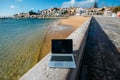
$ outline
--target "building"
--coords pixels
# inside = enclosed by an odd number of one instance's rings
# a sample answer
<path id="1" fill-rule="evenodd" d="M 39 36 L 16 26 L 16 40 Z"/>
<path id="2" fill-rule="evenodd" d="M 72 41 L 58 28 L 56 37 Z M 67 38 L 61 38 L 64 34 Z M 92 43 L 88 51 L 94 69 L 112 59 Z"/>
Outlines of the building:
<path id="1" fill-rule="evenodd" d="M 112 7 L 105 7 L 105 10 L 103 16 L 112 16 Z"/>
<path id="2" fill-rule="evenodd" d="M 30 16 L 29 13 L 17 13 L 19 14 L 15 14 L 14 17 L 15 18 L 28 18 Z"/>
<path id="3" fill-rule="evenodd" d="M 77 8 L 76 11 L 76 15 L 78 16 L 82 15 L 86 13 L 86 9 L 81 8 Z"/>
<path id="4" fill-rule="evenodd" d="M 118 16 L 120 19 L 120 12 L 118 12 L 117 14 L 117 18 Z"/>

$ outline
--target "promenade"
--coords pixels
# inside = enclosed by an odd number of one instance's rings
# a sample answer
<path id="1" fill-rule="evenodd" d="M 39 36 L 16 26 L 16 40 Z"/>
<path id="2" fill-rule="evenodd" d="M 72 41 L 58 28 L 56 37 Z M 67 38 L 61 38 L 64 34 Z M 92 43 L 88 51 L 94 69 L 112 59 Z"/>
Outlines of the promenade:
<path id="1" fill-rule="evenodd" d="M 75 59 L 77 68 L 73 69 L 67 69 L 53 68 L 49 68 L 48 65 L 49 60 L 50 56 L 51 53 L 50 53 L 39 62 L 30 70 L 19 79 L 22 80 L 120 80 L 120 39 L 120 20 L 119 18 L 107 17 L 92 17 L 82 25 L 69 36 L 68 35 L 67 39 L 73 39 L 73 50 L 76 55 L 75 54 Z"/>
<path id="2" fill-rule="evenodd" d="M 105 17 L 95 17 L 94 19 L 93 17 L 91 23 L 89 27 L 87 41 L 86 45 L 85 50 L 83 61 L 82 70 L 80 71 L 81 73 L 79 77 L 79 80 L 120 80 L 120 20 L 119 18 Z"/>

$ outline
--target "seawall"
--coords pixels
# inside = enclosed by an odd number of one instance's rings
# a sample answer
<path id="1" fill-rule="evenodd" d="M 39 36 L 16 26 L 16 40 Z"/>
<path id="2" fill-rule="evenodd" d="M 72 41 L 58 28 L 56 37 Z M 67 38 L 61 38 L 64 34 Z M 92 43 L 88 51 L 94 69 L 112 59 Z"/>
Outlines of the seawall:
<path id="1" fill-rule="evenodd" d="M 31 69 L 20 78 L 20 80 L 76 80 L 78 77 L 78 73 L 81 67 L 82 56 L 83 54 L 84 48 L 86 44 L 86 40 L 88 32 L 88 28 L 91 21 L 91 18 L 88 20 L 76 30 L 69 36 L 68 35 L 67 39 L 73 39 L 73 50 L 75 58 L 75 60 L 77 68 L 73 69 L 66 69 L 54 68 L 50 68 L 49 69 L 48 64 L 50 57 L 51 52 L 39 62 Z"/>

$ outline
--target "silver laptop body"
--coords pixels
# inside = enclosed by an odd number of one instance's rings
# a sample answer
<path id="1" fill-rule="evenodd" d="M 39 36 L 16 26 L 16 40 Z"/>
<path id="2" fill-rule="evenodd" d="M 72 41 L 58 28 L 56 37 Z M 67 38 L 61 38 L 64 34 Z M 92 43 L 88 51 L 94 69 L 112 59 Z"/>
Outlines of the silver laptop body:
<path id="1" fill-rule="evenodd" d="M 73 54 L 73 50 L 72 39 L 53 39 L 52 42 L 52 52 L 48 66 L 50 67 L 57 68 L 76 68 L 76 66 Z"/>

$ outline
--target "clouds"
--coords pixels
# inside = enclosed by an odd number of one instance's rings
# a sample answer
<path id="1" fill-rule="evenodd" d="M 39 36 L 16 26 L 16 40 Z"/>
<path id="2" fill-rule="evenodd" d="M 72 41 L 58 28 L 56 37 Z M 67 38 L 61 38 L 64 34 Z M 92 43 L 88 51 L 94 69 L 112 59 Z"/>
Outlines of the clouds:
<path id="1" fill-rule="evenodd" d="M 86 0 L 89 2 L 95 2 L 97 0 Z"/>
<path id="2" fill-rule="evenodd" d="M 12 5 L 10 5 L 9 8 L 12 9 L 18 8 L 16 6 Z M 14 0 L 17 2 L 22 2 L 24 0 Z"/>
<path id="3" fill-rule="evenodd" d="M 31 10 L 34 10 L 34 8 L 31 8 Z"/>
<path id="4" fill-rule="evenodd" d="M 84 8 L 87 8 L 92 7 L 94 2 L 96 1 L 94 0 L 84 0 L 86 1 L 82 1 L 78 2 L 77 6 Z"/>
<path id="5" fill-rule="evenodd" d="M 14 9 L 15 7 L 16 6 L 12 5 L 11 4 L 10 9 Z"/>
<path id="6" fill-rule="evenodd" d="M 18 2 L 24 1 L 22 0 L 15 0 Z"/>
<path id="7" fill-rule="evenodd" d="M 71 5 L 74 5 L 76 1 L 77 0 L 72 0 L 70 1 Z"/>
<path id="8" fill-rule="evenodd" d="M 76 2 L 76 0 L 70 0 L 72 1 L 64 2 L 63 1 L 62 7 L 67 7 L 74 6 Z"/>
<path id="9" fill-rule="evenodd" d="M 13 9 L 17 7 L 13 5 L 12 5 L 11 4 L 10 9 Z M 14 0 L 17 2 L 22 2 L 24 0 Z"/>
<path id="10" fill-rule="evenodd" d="M 87 0 L 81 1 L 71 0 L 67 2 L 63 2 L 62 7 L 72 7 L 72 6 L 76 7 L 80 7 L 85 8 L 92 7 L 93 6 L 93 2 L 97 1 L 95 0 Z"/>

